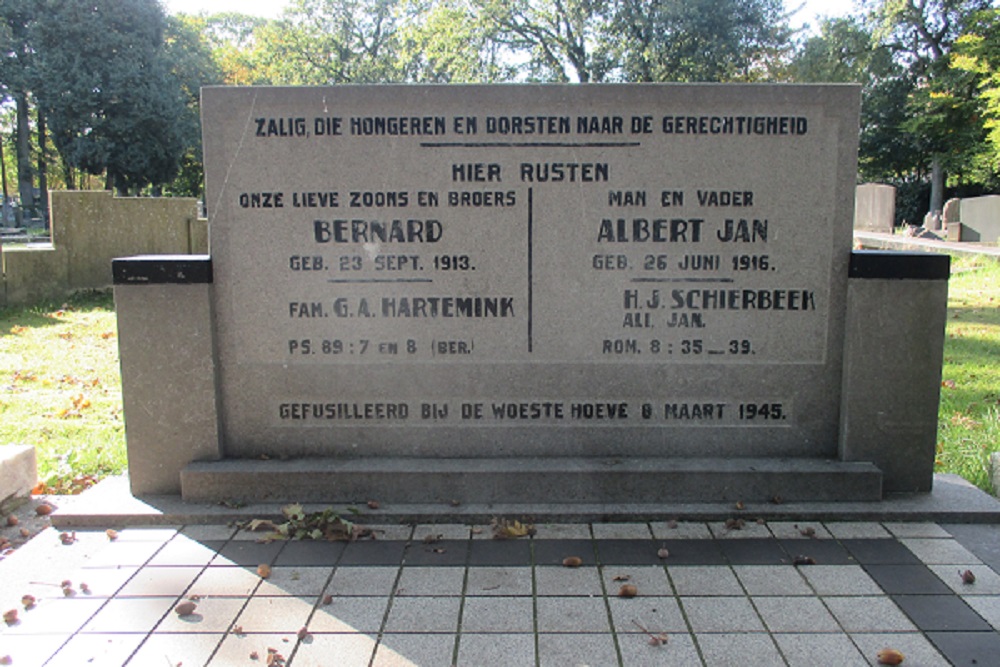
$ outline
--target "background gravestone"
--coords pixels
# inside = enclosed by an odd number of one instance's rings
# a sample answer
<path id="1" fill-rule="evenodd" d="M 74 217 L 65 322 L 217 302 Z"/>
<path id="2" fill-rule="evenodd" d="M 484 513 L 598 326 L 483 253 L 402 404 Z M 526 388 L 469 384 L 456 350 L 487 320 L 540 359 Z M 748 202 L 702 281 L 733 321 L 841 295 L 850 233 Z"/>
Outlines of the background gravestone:
<path id="1" fill-rule="evenodd" d="M 207 89 L 202 97 L 224 452 L 227 457 L 495 457 L 499 456 L 836 457 L 847 268 L 850 251 L 858 120 L 858 90 L 847 86 L 689 86 L 496 86 Z"/>

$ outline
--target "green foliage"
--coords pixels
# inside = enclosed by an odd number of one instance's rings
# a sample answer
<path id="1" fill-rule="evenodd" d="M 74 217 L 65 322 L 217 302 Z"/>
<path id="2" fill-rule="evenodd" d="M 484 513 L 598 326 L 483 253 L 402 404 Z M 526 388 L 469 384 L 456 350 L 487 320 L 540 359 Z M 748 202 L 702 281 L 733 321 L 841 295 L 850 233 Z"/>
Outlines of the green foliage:
<path id="1" fill-rule="evenodd" d="M 1000 172 L 1000 10 L 995 9 L 976 13 L 969 22 L 967 32 L 958 38 L 951 62 L 953 69 L 973 75 L 977 83 L 977 96 L 982 108 L 985 120 L 984 125 L 987 135 L 987 142 L 981 155 L 981 166 L 986 170 L 995 173 Z"/>

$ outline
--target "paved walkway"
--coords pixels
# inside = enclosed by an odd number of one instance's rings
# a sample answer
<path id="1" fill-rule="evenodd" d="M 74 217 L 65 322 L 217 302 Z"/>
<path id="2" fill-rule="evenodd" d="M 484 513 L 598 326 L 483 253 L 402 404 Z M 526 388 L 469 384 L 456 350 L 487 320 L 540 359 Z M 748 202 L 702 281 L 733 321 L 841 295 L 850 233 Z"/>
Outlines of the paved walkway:
<path id="1" fill-rule="evenodd" d="M 0 657 L 10 656 L 12 665 L 211 666 L 280 664 L 295 667 L 369 665 L 541 665 L 545 666 L 748 665 L 875 665 L 879 650 L 890 646 L 904 653 L 906 665 L 995 665 L 1000 659 L 1000 526 L 921 523 L 747 523 L 656 523 L 538 525 L 534 538 L 494 540 L 490 529 L 456 525 L 381 527 L 377 539 L 349 543 L 285 542 L 258 544 L 259 535 L 220 525 L 122 529 L 113 542 L 103 530 L 77 531 L 75 543 L 62 544 L 57 530 L 49 528 L 0 564 L 0 606 L 19 610 L 17 623 L 0 625 Z M 181 618 L 172 610 L 188 598 L 197 600 L 196 613 Z M 19 602 L 21 594 L 35 595 L 37 606 L 25 611 Z M 635 586 L 635 598 L 618 595 L 625 585 Z M 576 569 L 562 565 L 569 556 L 583 561 Z M 269 578 L 257 574 L 261 563 L 272 566 Z M 975 583 L 963 583 L 962 572 L 973 572 Z M 70 596 L 61 590 L 63 580 L 71 582 Z"/>

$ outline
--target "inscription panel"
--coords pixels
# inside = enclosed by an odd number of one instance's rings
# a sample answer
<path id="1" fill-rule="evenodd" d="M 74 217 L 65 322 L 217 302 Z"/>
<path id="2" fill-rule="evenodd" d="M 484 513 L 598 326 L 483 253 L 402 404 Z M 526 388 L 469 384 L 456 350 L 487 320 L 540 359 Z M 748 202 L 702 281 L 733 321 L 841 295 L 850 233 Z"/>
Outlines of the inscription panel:
<path id="1" fill-rule="evenodd" d="M 235 455 L 268 453 L 493 455 L 498 451 L 559 455 L 583 448 L 601 454 L 824 454 L 834 450 L 857 126 L 857 90 L 848 86 L 607 86 L 387 87 L 207 89 L 204 95 L 206 173 L 227 450 Z"/>

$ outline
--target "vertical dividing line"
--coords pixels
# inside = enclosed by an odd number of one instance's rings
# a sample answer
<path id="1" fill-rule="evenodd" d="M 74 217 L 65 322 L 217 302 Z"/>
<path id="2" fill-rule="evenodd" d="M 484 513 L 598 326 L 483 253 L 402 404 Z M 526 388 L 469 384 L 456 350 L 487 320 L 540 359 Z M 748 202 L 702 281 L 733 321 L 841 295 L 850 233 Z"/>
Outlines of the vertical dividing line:
<path id="1" fill-rule="evenodd" d="M 527 251 L 528 273 L 528 350 L 529 354 L 533 352 L 533 188 L 528 188 L 528 242 Z"/>

